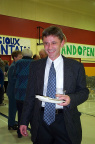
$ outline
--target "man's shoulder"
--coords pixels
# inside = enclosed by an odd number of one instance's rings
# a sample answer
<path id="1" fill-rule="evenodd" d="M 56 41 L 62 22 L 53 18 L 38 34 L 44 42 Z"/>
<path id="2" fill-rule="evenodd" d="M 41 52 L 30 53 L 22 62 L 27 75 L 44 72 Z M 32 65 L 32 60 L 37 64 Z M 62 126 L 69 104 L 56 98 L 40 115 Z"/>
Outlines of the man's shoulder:
<path id="1" fill-rule="evenodd" d="M 9 70 L 13 69 L 15 67 L 15 63 L 14 62 L 9 66 Z"/>
<path id="2" fill-rule="evenodd" d="M 12 64 L 9 66 L 11 67 L 15 66 L 15 63 L 13 61 Z"/>
<path id="3" fill-rule="evenodd" d="M 80 69 L 83 70 L 84 68 L 83 63 L 80 62 L 74 59 L 70 58 L 63 57 L 64 59 L 64 66 L 70 69 L 74 69 L 74 71 L 76 71 Z"/>
<path id="4" fill-rule="evenodd" d="M 19 60 L 14 64 L 17 65 L 20 64 L 18 65 L 25 63 L 31 63 L 32 59 L 21 59 Z"/>
<path id="5" fill-rule="evenodd" d="M 70 64 L 81 65 L 82 63 L 72 58 L 64 57 L 63 55 L 64 62 Z"/>
<path id="6" fill-rule="evenodd" d="M 31 61 L 30 66 L 31 69 L 39 70 L 40 69 L 44 67 L 45 67 L 46 63 L 46 60 L 48 59 L 39 59 L 41 60 L 37 60 Z"/>
<path id="7" fill-rule="evenodd" d="M 31 65 L 37 65 L 45 63 L 47 59 L 45 58 L 42 59 L 31 61 Z"/>

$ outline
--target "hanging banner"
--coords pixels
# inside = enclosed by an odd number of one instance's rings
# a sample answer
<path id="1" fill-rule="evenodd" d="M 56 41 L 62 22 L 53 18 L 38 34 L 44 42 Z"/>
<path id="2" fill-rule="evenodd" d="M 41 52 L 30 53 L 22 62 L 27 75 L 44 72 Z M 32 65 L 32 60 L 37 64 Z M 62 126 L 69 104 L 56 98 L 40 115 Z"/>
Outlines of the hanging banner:
<path id="1" fill-rule="evenodd" d="M 31 39 L 27 38 L 22 38 L 18 37 L 8 36 L 0 35 L 0 54 L 3 55 L 11 55 L 14 50 L 18 50 L 22 51 L 22 49 L 27 48 L 31 48 Z M 82 58 L 95 58 L 95 46 L 89 45 L 78 44 L 72 43 L 66 43 L 61 50 L 61 54 L 62 54 L 67 57 Z M 35 44 L 36 47 L 36 41 L 33 40 Z"/>
<path id="2" fill-rule="evenodd" d="M 26 48 L 30 48 L 31 46 L 31 40 L 27 38 L 19 38 L 21 37 L 17 38 L 19 37 L 4 36 L 0 35 L 0 54 L 3 55 L 11 55 L 14 50 L 18 50 L 22 51 L 22 49 Z"/>
<path id="3" fill-rule="evenodd" d="M 61 54 L 62 54 L 67 57 L 84 58 L 95 58 L 95 46 L 90 45 L 86 45 L 71 43 L 66 43 L 62 49 L 61 50 Z"/>

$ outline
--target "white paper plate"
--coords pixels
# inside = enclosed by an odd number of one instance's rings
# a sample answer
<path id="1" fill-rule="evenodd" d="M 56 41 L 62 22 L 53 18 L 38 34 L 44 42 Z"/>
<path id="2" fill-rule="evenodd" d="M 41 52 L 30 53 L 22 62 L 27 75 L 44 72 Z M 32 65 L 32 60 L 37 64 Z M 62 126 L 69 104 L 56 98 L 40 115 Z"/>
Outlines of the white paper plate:
<path id="1" fill-rule="evenodd" d="M 53 103 L 62 103 L 66 101 L 63 100 L 55 99 L 45 96 L 36 95 L 36 99 L 37 97 L 40 101 Z"/>

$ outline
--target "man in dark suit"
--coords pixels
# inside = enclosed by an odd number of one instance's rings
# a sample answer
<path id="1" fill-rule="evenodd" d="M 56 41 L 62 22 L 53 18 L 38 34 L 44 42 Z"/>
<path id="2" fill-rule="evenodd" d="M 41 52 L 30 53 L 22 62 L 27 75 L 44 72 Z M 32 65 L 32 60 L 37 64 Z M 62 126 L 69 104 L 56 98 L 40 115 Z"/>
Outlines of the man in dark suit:
<path id="1" fill-rule="evenodd" d="M 48 57 L 47 58 L 32 62 L 30 66 L 30 70 L 28 82 L 26 95 L 26 99 L 24 104 L 22 116 L 20 129 L 21 133 L 24 137 L 28 135 L 27 131 L 27 127 L 30 120 L 32 117 L 31 124 L 31 128 L 32 140 L 34 144 L 81 144 L 82 134 L 80 119 L 80 115 L 81 115 L 77 108 L 77 106 L 87 100 L 89 91 L 86 87 L 86 80 L 84 68 L 82 64 L 77 61 L 70 59 L 64 57 L 64 56 L 60 55 L 60 51 L 61 47 L 63 47 L 65 40 L 65 36 L 64 36 L 62 31 L 59 27 L 53 26 L 52 26 L 45 29 L 42 34 L 42 38 L 45 50 L 48 55 Z M 65 100 L 65 103 L 61 102 L 60 104 L 55 104 L 54 113 L 51 120 L 51 116 L 52 114 L 53 113 L 49 112 L 49 116 L 47 109 L 46 111 L 47 104 L 51 104 L 49 106 L 50 108 L 52 103 L 42 102 L 35 98 L 35 95 L 40 95 L 49 96 L 50 94 L 48 95 L 48 90 L 51 94 L 53 90 L 54 92 L 53 96 L 54 95 L 60 99 L 58 100 Z M 49 81 L 52 77 L 49 80 L 50 74 L 51 68 L 53 65 L 53 71 L 52 76 L 56 75 L 53 82 L 55 81 L 56 84 L 54 84 L 49 83 Z M 55 87 L 53 88 L 54 85 L 58 88 L 61 89 L 65 90 L 65 95 L 63 94 L 58 94 L 56 95 Z M 46 117 L 50 121 L 53 120 L 53 122 L 49 123 L 46 121 Z M 50 90 L 49 85 L 51 84 L 51 87 L 52 91 Z M 47 117 L 44 116 L 48 115 Z"/>

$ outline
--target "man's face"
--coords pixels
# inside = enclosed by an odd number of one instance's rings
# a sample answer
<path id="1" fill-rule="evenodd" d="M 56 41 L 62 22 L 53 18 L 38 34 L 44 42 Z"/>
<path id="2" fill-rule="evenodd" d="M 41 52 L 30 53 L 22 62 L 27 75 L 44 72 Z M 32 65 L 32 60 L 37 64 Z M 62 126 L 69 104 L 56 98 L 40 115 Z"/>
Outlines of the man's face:
<path id="1" fill-rule="evenodd" d="M 51 36 L 44 37 L 43 40 L 44 47 L 46 52 L 51 60 L 54 60 L 59 57 L 60 53 L 61 46 L 62 48 L 64 44 L 64 39 L 61 43 L 61 41 L 57 36 L 49 35 Z"/>
<path id="2" fill-rule="evenodd" d="M 16 57 L 14 57 L 15 62 L 21 59 L 22 59 L 22 54 L 18 54 L 18 56 Z"/>

